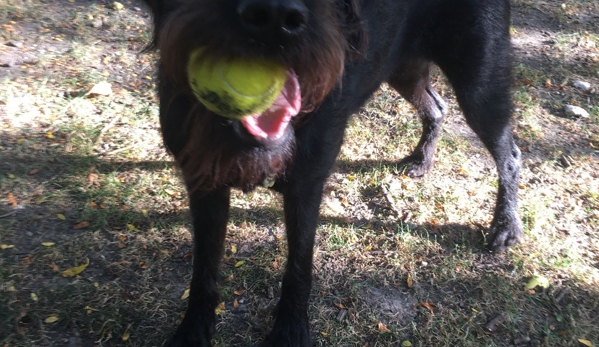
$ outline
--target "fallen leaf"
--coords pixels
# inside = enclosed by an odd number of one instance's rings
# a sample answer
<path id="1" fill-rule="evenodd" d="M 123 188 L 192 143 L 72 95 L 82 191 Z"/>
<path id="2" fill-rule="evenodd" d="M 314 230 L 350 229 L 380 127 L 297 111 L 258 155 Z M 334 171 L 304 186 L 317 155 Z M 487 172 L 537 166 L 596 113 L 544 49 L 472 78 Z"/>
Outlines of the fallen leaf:
<path id="1" fill-rule="evenodd" d="M 231 247 L 231 251 L 233 254 L 237 253 L 237 248 L 235 244 L 232 244 Z"/>
<path id="2" fill-rule="evenodd" d="M 52 263 L 50 264 L 49 265 L 49 266 L 52 270 L 54 272 L 58 272 L 59 270 L 58 266 L 56 264 Z"/>
<path id="3" fill-rule="evenodd" d="M 386 325 L 379 321 L 378 324 L 378 330 L 381 332 L 386 333 L 388 333 L 392 332 L 386 327 Z"/>
<path id="4" fill-rule="evenodd" d="M 14 248 L 14 245 L 10 244 L 0 244 L 0 250 L 4 250 Z"/>
<path id="5" fill-rule="evenodd" d="M 144 209 L 142 209 L 142 211 L 141 211 L 143 216 L 147 218 L 148 216 L 148 211 Z"/>
<path id="6" fill-rule="evenodd" d="M 14 197 L 12 193 L 8 193 L 7 200 L 8 198 L 8 200 L 11 204 L 11 206 L 17 206 L 18 204 L 17 200 Z"/>
<path id="7" fill-rule="evenodd" d="M 222 302 L 216 307 L 215 312 L 216 315 L 220 315 L 224 313 L 225 311 L 225 302 Z"/>
<path id="8" fill-rule="evenodd" d="M 113 9 L 116 9 L 114 10 L 120 11 L 124 9 L 124 5 L 122 3 L 118 2 L 113 2 Z"/>
<path id="9" fill-rule="evenodd" d="M 548 288 L 549 286 L 549 280 L 546 278 L 542 276 L 533 276 L 528 282 L 525 286 L 524 289 L 526 290 L 530 290 L 535 288 L 539 286 L 543 288 Z"/>
<path id="10" fill-rule="evenodd" d="M 111 84 L 107 82 L 103 81 L 104 82 L 100 82 L 92 87 L 87 94 L 90 95 L 100 95 L 107 96 L 112 94 L 112 91 Z"/>
<path id="11" fill-rule="evenodd" d="M 234 294 L 238 296 L 240 296 L 244 294 L 245 292 L 245 290 L 238 290 L 234 291 Z"/>
<path id="12" fill-rule="evenodd" d="M 238 303 L 237 299 L 234 299 L 233 306 L 234 308 L 238 308 L 239 307 L 239 303 Z"/>
<path id="13" fill-rule="evenodd" d="M 90 224 L 90 222 L 88 221 L 83 221 L 73 226 L 73 229 L 80 229 L 88 227 Z"/>
<path id="14" fill-rule="evenodd" d="M 59 319 L 60 318 L 56 315 L 52 315 L 48 317 L 43 321 L 46 323 L 53 323 L 58 321 Z"/>
<path id="15" fill-rule="evenodd" d="M 85 306 L 85 311 L 86 309 L 87 314 L 91 314 L 94 310 L 93 308 L 89 306 Z"/>
<path id="16" fill-rule="evenodd" d="M 594 347 L 594 345 L 591 341 L 584 339 L 578 339 L 579 342 L 584 345 L 590 347 Z"/>
<path id="17" fill-rule="evenodd" d="M 334 303 L 334 305 L 340 309 L 346 309 L 346 307 L 341 303 Z"/>
<path id="18" fill-rule="evenodd" d="M 408 288 L 412 288 L 413 286 L 413 281 L 411 273 L 408 273 L 407 282 L 406 280 Z"/>
<path id="19" fill-rule="evenodd" d="M 92 183 L 98 179 L 99 177 L 99 175 L 95 173 L 89 173 L 87 177 L 87 180 L 91 183 Z"/>
<path id="20" fill-rule="evenodd" d="M 82 265 L 75 267 L 69 268 L 63 271 L 62 274 L 63 277 L 73 277 L 79 274 L 85 270 L 89 264 L 89 258 L 86 258 L 86 263 Z"/>
<path id="21" fill-rule="evenodd" d="M 121 338 L 123 342 L 124 341 L 127 341 L 129 339 L 130 335 L 130 334 L 128 331 L 124 333 Z"/>
<path id="22" fill-rule="evenodd" d="M 139 229 L 132 224 L 127 224 L 127 228 L 132 231 L 139 231 Z"/>
<path id="23" fill-rule="evenodd" d="M 181 297 L 181 300 L 184 300 L 188 298 L 190 293 L 190 289 L 186 289 Z"/>
<path id="24" fill-rule="evenodd" d="M 324 337 L 328 336 L 328 333 L 327 333 L 323 331 L 319 333 Z"/>
<path id="25" fill-rule="evenodd" d="M 406 340 L 402 342 L 401 346 L 404 347 L 411 347 L 412 345 L 412 343 L 410 341 Z"/>
<path id="26" fill-rule="evenodd" d="M 37 301 L 39 300 L 37 294 L 32 292 L 31 294 L 30 292 L 30 296 L 33 301 Z"/>
<path id="27" fill-rule="evenodd" d="M 56 244 L 53 242 L 42 242 L 41 245 L 46 247 L 50 247 Z"/>
<path id="28" fill-rule="evenodd" d="M 62 214 L 57 214 L 57 217 L 62 220 L 66 220 L 66 217 Z"/>
<path id="29" fill-rule="evenodd" d="M 246 262 L 242 260 L 240 261 L 239 261 L 235 263 L 235 267 L 237 268 L 241 266 Z"/>
<path id="30" fill-rule="evenodd" d="M 437 306 L 431 303 L 425 302 L 420 302 L 415 305 L 414 306 L 415 309 L 417 306 L 421 306 L 427 308 L 430 312 L 433 316 L 434 315 L 434 311 L 433 309 Z"/>

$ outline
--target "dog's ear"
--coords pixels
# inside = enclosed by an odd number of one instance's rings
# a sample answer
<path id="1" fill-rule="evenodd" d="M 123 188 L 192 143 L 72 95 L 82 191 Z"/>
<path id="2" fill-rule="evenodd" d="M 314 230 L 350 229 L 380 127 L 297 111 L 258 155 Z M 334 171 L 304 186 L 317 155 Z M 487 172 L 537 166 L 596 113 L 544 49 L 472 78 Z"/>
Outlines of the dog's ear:
<path id="1" fill-rule="evenodd" d="M 349 57 L 353 59 L 364 57 L 367 46 L 367 30 L 365 25 L 360 16 L 360 8 L 357 0 L 343 0 L 343 15 L 345 19 L 343 29 L 347 41 Z"/>

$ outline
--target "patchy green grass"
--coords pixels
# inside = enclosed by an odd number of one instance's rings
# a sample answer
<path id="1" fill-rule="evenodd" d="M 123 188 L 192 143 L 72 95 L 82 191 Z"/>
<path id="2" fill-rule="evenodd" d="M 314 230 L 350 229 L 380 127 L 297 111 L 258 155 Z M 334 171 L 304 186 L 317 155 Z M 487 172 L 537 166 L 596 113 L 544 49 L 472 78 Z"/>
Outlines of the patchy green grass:
<path id="1" fill-rule="evenodd" d="M 590 15 L 598 4 L 588 1 L 557 3 L 514 1 L 515 74 L 514 97 L 514 132 L 523 154 L 519 212 L 526 232 L 525 241 L 502 256 L 484 251 L 484 234 L 491 221 L 497 187 L 495 166 L 479 140 L 466 126 L 448 84 L 437 70 L 432 77 L 436 88 L 448 101 L 449 112 L 438 148 L 435 169 L 422 179 L 407 179 L 395 166 L 418 142 L 421 127 L 413 108 L 385 84 L 352 120 L 335 170 L 326 185 L 318 231 L 310 312 L 312 333 L 317 346 L 399 346 L 406 340 L 417 346 L 580 346 L 579 338 L 599 345 L 599 164 L 599 132 L 597 26 Z M 190 280 L 192 248 L 186 196 L 176 168 L 162 146 L 158 127 L 153 54 L 139 54 L 149 39 L 146 13 L 127 1 L 123 12 L 101 3 L 8 0 L 0 5 L 0 63 L 13 62 L 0 72 L 0 346 L 163 346 L 181 319 L 188 301 L 183 296 Z M 261 189 L 247 194 L 234 191 L 220 284 L 222 297 L 214 346 L 258 346 L 271 327 L 287 253 L 279 195 Z M 565 104 L 579 105 L 591 113 L 588 119 L 571 119 L 562 112 Z M 550 287 L 524 291 L 524 286 L 534 275 L 547 277 Z M 88 92 L 99 82 L 109 82 L 113 93 L 95 96 Z M 62 277 L 63 271 L 90 262 L 76 277 Z M 589 81 L 595 90 L 581 91 L 571 84 L 577 80 Z M 24 43 L 20 48 L 5 45 L 13 41 Z"/>

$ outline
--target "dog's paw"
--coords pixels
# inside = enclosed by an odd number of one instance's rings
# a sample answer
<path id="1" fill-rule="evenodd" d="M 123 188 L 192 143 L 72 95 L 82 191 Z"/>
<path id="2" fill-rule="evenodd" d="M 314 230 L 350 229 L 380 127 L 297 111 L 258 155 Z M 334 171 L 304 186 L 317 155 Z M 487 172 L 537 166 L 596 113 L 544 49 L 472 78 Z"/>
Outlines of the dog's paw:
<path id="1" fill-rule="evenodd" d="M 487 237 L 487 247 L 494 252 L 503 253 L 510 247 L 520 242 L 523 236 L 522 226 L 517 217 L 515 217 L 501 221 L 493 221 Z"/>
<path id="2" fill-rule="evenodd" d="M 215 319 L 212 315 L 208 317 L 196 316 L 194 320 L 188 312 L 185 318 L 168 344 L 167 347 L 210 347 L 211 345 L 210 341 L 215 329 Z"/>
<path id="3" fill-rule="evenodd" d="M 281 319 L 279 316 L 271 332 L 265 341 L 262 347 L 314 347 L 310 337 L 309 326 L 307 318 L 305 319 Z"/>
<path id="4" fill-rule="evenodd" d="M 406 175 L 410 177 L 421 177 L 427 172 L 431 170 L 433 166 L 433 160 L 427 160 L 424 156 L 412 154 L 406 157 L 398 163 L 398 171 L 402 174 Z"/>

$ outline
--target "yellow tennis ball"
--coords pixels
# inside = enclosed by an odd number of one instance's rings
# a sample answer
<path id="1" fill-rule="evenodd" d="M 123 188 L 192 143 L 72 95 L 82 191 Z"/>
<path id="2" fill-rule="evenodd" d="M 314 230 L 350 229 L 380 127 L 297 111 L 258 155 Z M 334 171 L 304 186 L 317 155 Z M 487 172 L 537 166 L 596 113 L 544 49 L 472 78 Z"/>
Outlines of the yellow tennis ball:
<path id="1" fill-rule="evenodd" d="M 258 58 L 249 59 L 243 58 L 220 59 L 208 54 L 203 54 L 201 47 L 191 53 L 187 67 L 188 78 L 191 87 L 197 98 L 210 110 L 224 117 L 237 118 L 263 112 L 271 106 L 280 94 L 286 80 L 286 69 L 281 65 L 269 60 Z"/>

